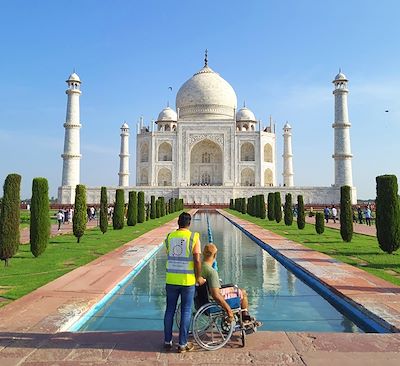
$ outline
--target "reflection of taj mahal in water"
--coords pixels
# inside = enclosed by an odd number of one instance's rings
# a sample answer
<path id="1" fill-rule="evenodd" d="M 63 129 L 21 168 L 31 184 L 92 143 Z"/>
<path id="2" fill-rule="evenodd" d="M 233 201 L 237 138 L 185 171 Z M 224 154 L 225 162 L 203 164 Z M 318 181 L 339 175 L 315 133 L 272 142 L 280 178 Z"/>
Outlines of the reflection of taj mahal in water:
<path id="1" fill-rule="evenodd" d="M 183 198 L 186 203 L 210 204 L 228 203 L 230 198 L 243 197 L 280 190 L 281 194 L 290 193 L 295 197 L 303 193 L 305 203 L 337 203 L 339 199 L 339 187 L 346 184 L 353 186 L 352 175 L 349 123 L 347 108 L 347 79 L 341 71 L 333 81 L 335 88 L 334 148 L 335 182 L 331 187 L 294 187 L 294 180 L 291 126 L 287 122 L 283 129 L 283 187 L 277 184 L 276 160 L 277 156 L 275 126 L 270 120 L 268 126 L 262 126 L 251 110 L 245 107 L 237 109 L 237 96 L 231 85 L 209 67 L 206 57 L 204 66 L 182 85 L 176 96 L 176 111 L 169 107 L 161 111 L 154 125 L 145 127 L 142 119 L 138 126 L 136 158 L 136 186 L 129 185 L 129 127 L 125 122 L 121 128 L 121 141 L 119 179 L 119 187 L 108 187 L 109 201 L 113 202 L 116 188 L 125 188 L 126 196 L 130 190 L 143 190 L 148 201 L 151 195 Z M 80 183 L 80 125 L 79 102 L 81 80 L 74 72 L 68 79 L 68 100 L 63 160 L 63 172 L 62 185 L 59 189 L 59 202 L 64 203 L 73 203 L 75 185 Z M 88 203 L 98 203 L 100 199 L 100 187 L 88 188 L 87 195 Z M 353 187 L 353 201 L 357 200 L 356 193 Z"/>

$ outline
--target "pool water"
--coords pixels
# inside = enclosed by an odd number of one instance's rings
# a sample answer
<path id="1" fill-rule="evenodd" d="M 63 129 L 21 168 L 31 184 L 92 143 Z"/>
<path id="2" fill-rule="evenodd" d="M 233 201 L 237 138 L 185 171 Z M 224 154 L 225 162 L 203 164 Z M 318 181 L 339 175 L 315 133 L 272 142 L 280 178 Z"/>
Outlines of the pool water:
<path id="1" fill-rule="evenodd" d="M 202 246 L 208 241 L 207 222 L 207 214 L 212 228 L 213 239 L 218 248 L 217 258 L 220 278 L 226 283 L 235 283 L 247 290 L 251 315 L 262 321 L 264 325 L 258 330 L 285 331 L 349 332 L 363 332 L 356 325 L 313 290 L 296 277 L 231 223 L 218 213 L 197 213 L 192 220 L 191 230 L 200 232 Z M 141 330 L 162 330 L 165 305 L 165 268 L 166 260 L 165 249 L 161 249 L 140 272 L 114 295 L 103 307 L 81 326 L 80 331 L 118 331 Z"/>

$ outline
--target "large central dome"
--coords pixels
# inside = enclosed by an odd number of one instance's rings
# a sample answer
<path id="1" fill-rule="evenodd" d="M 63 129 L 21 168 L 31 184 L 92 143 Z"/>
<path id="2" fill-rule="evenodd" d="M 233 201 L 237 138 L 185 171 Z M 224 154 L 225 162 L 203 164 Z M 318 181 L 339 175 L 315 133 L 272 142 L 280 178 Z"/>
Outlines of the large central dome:
<path id="1" fill-rule="evenodd" d="M 234 90 L 231 85 L 218 74 L 206 65 L 191 78 L 185 82 L 179 90 L 176 97 L 176 108 L 179 109 L 179 119 L 190 120 L 210 120 L 235 119 L 235 112 L 237 104 L 237 98 Z"/>

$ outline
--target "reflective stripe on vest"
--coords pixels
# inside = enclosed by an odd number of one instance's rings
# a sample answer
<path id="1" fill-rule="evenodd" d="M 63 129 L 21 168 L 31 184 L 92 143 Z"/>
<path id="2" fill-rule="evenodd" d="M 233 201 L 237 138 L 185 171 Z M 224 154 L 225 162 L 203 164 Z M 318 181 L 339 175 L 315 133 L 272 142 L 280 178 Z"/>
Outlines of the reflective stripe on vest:
<path id="1" fill-rule="evenodd" d="M 169 234 L 168 235 L 165 241 L 167 251 L 166 278 L 166 283 L 171 284 L 187 286 L 195 285 L 194 265 L 193 258 L 193 244 L 196 233 L 193 233 L 188 230 L 178 230 Z"/>

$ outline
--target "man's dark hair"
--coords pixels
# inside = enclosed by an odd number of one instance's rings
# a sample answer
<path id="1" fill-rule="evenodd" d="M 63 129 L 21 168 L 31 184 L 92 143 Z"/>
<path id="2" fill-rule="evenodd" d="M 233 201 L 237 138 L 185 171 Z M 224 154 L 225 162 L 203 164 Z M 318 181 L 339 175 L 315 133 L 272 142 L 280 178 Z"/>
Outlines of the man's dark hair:
<path id="1" fill-rule="evenodd" d="M 191 220 L 191 215 L 188 213 L 184 212 L 180 214 L 178 220 L 178 224 L 179 228 L 186 228 L 190 226 Z"/>

